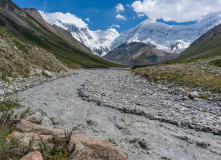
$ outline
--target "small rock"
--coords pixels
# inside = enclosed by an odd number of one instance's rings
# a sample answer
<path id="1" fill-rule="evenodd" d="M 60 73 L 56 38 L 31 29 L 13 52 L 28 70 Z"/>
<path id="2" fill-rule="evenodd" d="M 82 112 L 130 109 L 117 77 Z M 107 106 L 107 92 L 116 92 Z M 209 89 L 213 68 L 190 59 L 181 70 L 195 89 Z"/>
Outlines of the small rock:
<path id="1" fill-rule="evenodd" d="M 43 70 L 42 73 L 46 75 L 48 77 L 52 77 L 54 75 L 52 73 L 46 70 Z"/>
<path id="2" fill-rule="evenodd" d="M 5 93 L 4 90 L 0 89 L 0 96 L 3 95 L 4 97 Z"/>

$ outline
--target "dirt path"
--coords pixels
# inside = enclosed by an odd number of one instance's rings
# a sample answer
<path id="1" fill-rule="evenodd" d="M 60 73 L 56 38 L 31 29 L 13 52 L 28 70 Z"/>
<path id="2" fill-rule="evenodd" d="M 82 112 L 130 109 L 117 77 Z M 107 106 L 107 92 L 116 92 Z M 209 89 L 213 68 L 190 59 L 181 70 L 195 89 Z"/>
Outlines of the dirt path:
<path id="1" fill-rule="evenodd" d="M 21 103 L 32 108 L 30 109 L 34 112 L 39 109 L 44 111 L 50 118 L 50 122 L 42 124 L 43 125 L 59 128 L 82 131 L 91 134 L 103 140 L 108 141 L 126 153 L 129 160 L 157 160 L 161 159 L 166 160 L 193 160 L 197 159 L 200 160 L 221 160 L 221 136 L 217 136 L 209 133 L 197 132 L 194 130 L 181 128 L 176 126 L 145 118 L 145 117 L 122 113 L 120 111 L 110 108 L 102 106 L 98 106 L 92 102 L 83 101 L 78 95 L 78 90 L 87 80 L 96 79 L 99 75 L 112 74 L 114 77 L 116 74 L 127 73 L 129 71 L 115 70 L 79 70 L 77 75 L 63 78 L 34 87 L 18 94 L 19 98 L 27 98 Z"/>

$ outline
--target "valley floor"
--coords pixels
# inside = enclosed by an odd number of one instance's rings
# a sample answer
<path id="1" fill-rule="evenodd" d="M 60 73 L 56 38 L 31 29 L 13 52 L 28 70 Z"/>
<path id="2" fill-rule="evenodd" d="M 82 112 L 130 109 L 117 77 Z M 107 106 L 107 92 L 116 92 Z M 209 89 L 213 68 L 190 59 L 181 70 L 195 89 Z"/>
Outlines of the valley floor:
<path id="1" fill-rule="evenodd" d="M 20 99 L 27 98 L 21 103 L 26 106 L 18 112 L 24 111 L 29 106 L 32 113 L 39 111 L 45 116 L 41 125 L 72 130 L 89 133 L 101 139 L 109 142 L 126 153 L 129 160 L 157 160 L 161 159 L 168 160 L 186 160 L 197 159 L 201 160 L 214 159 L 219 160 L 221 156 L 221 136 L 186 128 L 190 123 L 196 130 L 195 126 L 201 126 L 205 125 L 217 133 L 220 131 L 220 106 L 219 102 L 214 102 L 203 99 L 197 99 L 193 100 L 185 98 L 181 95 L 176 95 L 169 88 L 167 89 L 163 86 L 149 82 L 142 78 L 132 75 L 130 71 L 122 70 L 116 70 L 97 69 L 93 70 L 77 70 L 79 74 L 68 77 L 58 79 L 29 89 L 18 94 Z M 165 119 L 169 123 L 159 122 Z M 134 110 L 134 114 L 125 114 L 130 112 Z M 170 120 L 176 125 L 169 124 Z"/>

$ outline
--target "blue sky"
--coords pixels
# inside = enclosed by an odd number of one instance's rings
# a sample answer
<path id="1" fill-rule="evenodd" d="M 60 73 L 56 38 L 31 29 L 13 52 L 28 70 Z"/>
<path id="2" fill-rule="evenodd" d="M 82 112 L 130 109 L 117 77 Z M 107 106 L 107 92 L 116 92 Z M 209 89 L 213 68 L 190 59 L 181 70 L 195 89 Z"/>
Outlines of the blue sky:
<path id="1" fill-rule="evenodd" d="M 97 0 L 11 0 L 20 7 L 35 8 L 42 11 L 49 12 L 60 12 L 64 13 L 68 12 L 76 16 L 86 22 L 91 30 L 105 30 L 109 28 L 113 25 L 117 25 L 121 27 L 114 27 L 118 32 L 122 32 L 136 26 L 138 24 L 148 18 L 154 21 L 158 21 L 163 22 L 169 24 L 190 24 L 194 23 L 202 16 L 210 12 L 215 11 L 221 11 L 221 0 L 213 0 L 212 3 L 208 0 L 137 0 L 103 0 L 105 1 Z M 89 21 L 85 20 L 88 19 Z"/>

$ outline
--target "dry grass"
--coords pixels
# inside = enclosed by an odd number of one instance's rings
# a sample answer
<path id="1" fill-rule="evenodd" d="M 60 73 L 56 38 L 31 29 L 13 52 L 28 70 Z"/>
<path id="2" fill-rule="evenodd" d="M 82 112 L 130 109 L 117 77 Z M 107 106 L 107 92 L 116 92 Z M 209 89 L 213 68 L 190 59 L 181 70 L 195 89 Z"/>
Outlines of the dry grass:
<path id="1" fill-rule="evenodd" d="M 145 68 L 140 68 L 133 70 L 135 73 L 140 74 L 147 76 L 150 80 L 154 81 L 161 80 L 165 80 L 170 82 L 174 82 L 180 85 L 180 86 L 195 87 L 203 87 L 204 90 L 207 90 L 215 93 L 220 92 L 221 88 L 221 68 L 216 66 L 210 65 L 208 60 L 206 61 L 202 61 L 191 63 L 185 63 L 179 64 L 181 63 L 173 64 L 163 64 L 154 66 L 150 66 Z"/>

